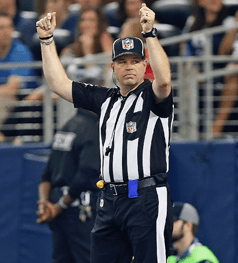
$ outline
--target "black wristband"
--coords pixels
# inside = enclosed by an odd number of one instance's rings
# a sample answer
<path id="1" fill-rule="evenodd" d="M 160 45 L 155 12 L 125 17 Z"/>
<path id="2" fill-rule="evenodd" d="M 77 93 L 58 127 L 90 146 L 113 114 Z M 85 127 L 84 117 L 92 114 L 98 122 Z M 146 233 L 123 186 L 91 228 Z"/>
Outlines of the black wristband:
<path id="1" fill-rule="evenodd" d="M 151 31 L 146 33 L 142 31 L 143 32 L 141 32 L 143 37 L 146 38 L 151 37 L 155 38 L 153 37 L 157 37 L 157 29 L 156 28 L 152 28 L 152 30 Z"/>
<path id="2" fill-rule="evenodd" d="M 53 37 L 53 33 L 51 36 L 45 37 L 41 38 L 43 37 L 39 37 L 40 40 L 45 40 L 49 39 Z"/>

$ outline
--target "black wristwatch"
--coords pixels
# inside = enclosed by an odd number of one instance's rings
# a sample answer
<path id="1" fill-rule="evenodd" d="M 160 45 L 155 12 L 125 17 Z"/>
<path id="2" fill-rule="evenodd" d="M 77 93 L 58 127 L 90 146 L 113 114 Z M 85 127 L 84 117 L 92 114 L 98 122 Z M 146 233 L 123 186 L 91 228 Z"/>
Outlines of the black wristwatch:
<path id="1" fill-rule="evenodd" d="M 151 37 L 155 38 L 153 37 L 157 37 L 157 29 L 156 28 L 152 28 L 152 30 L 151 31 L 146 33 L 142 31 L 143 32 L 141 32 L 143 37 L 146 38 Z"/>

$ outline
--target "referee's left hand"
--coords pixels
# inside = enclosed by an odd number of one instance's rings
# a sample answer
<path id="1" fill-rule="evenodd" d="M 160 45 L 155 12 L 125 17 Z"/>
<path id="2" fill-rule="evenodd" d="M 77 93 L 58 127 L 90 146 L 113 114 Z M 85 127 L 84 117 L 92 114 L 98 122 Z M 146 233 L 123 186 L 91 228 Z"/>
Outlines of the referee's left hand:
<path id="1" fill-rule="evenodd" d="M 154 25 L 155 18 L 155 14 L 151 9 L 147 7 L 145 3 L 142 3 L 142 6 L 140 10 L 139 11 L 140 17 L 140 21 L 142 28 L 142 30 L 146 33 L 151 31 Z"/>
<path id="2" fill-rule="evenodd" d="M 48 37 L 52 35 L 56 27 L 56 12 L 52 12 L 54 13 L 47 13 L 47 15 L 38 21 L 36 23 L 36 28 L 40 38 Z"/>

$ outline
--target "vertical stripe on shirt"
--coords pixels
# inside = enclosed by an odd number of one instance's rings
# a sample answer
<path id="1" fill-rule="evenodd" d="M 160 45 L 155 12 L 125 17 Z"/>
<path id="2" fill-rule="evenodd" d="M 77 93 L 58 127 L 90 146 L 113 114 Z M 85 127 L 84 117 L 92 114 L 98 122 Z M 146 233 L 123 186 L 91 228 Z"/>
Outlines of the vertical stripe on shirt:
<path id="1" fill-rule="evenodd" d="M 123 182 L 123 153 L 122 155 L 123 147 L 123 141 L 124 143 L 123 135 L 125 124 L 125 118 L 126 114 L 130 108 L 136 97 L 133 93 L 125 102 L 125 104 L 123 108 L 117 123 L 117 129 L 115 130 L 115 134 L 114 139 L 117 143 L 114 145 L 113 150 L 113 154 L 112 165 L 114 177 L 115 182 Z"/>
<path id="2" fill-rule="evenodd" d="M 110 177 L 110 154 L 106 155 L 104 153 L 106 152 L 106 148 L 109 147 L 111 147 L 112 142 L 114 138 L 114 130 L 117 117 L 118 114 L 121 107 L 121 100 L 119 99 L 114 103 L 113 107 L 110 112 L 110 115 L 106 123 L 106 136 L 103 149 L 104 161 L 104 168 L 103 172 L 105 181 L 106 181 L 110 178 L 109 182 L 110 181 L 113 181 L 113 179 L 114 178 Z"/>
<path id="3" fill-rule="evenodd" d="M 143 149 L 143 161 L 142 159 L 143 165 L 143 169 L 144 177 L 146 177 L 151 176 L 150 171 L 150 158 L 151 150 L 150 152 L 151 147 L 154 130 L 156 123 L 158 119 L 158 115 L 157 117 L 153 112 L 150 112 L 149 120 L 147 126 L 144 142 Z"/>
<path id="4" fill-rule="evenodd" d="M 162 263 L 166 263 L 166 255 L 165 238 L 164 233 L 166 221 L 167 213 L 167 188 L 165 187 L 157 187 L 156 189 L 158 197 L 159 202 L 158 217 L 156 223 L 156 228 L 157 248 L 157 262 Z"/>
<path id="5" fill-rule="evenodd" d="M 169 119 L 167 118 L 162 118 L 160 119 L 163 127 L 164 133 L 166 149 L 165 147 L 166 166 L 167 164 L 166 172 L 168 172 L 169 168 L 169 133 L 170 135 L 169 126 Z"/>
<path id="6" fill-rule="evenodd" d="M 104 175 L 104 156 L 103 158 L 104 154 L 104 149 L 102 141 L 102 136 L 101 129 L 99 129 L 99 144 L 100 148 L 101 164 L 101 175 Z M 102 127 L 103 122 L 106 112 L 107 109 L 111 98 L 107 98 L 107 99 L 103 104 L 101 108 L 101 114 L 99 122 L 99 127 Z M 103 178 L 108 181 L 110 179 L 108 178 Z"/>
<path id="7" fill-rule="evenodd" d="M 128 180 L 134 180 L 139 178 L 138 162 L 138 158 L 137 151 L 133 150 L 136 149 L 138 149 L 138 139 L 139 141 L 138 137 L 137 139 L 130 141 L 127 142 L 127 164 L 128 176 Z"/>

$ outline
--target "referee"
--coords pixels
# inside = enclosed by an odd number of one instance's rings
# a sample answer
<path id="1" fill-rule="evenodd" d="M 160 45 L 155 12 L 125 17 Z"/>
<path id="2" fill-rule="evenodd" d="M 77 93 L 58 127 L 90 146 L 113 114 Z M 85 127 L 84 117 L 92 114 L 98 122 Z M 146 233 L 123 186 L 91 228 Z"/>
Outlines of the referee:
<path id="1" fill-rule="evenodd" d="M 56 26 L 55 13 L 50 13 L 36 23 L 37 29 L 41 42 L 43 65 L 44 74 L 52 91 L 67 100 L 74 103 L 74 106 L 93 111 L 99 115 L 100 150 L 101 160 L 101 180 L 98 186 L 103 188 L 98 201 L 97 214 L 91 237 L 91 263 L 130 263 L 133 256 L 135 263 L 165 263 L 169 250 L 173 224 L 172 213 L 172 203 L 167 183 L 167 174 L 169 166 L 169 151 L 173 113 L 173 103 L 171 87 L 171 74 L 168 58 L 156 36 L 156 30 L 153 26 L 155 17 L 155 13 L 143 3 L 140 12 L 140 20 L 149 55 L 151 65 L 155 78 L 152 84 L 149 80 L 144 79 L 147 63 L 142 41 L 138 38 L 128 37 L 116 40 L 113 45 L 112 60 L 111 66 L 117 83 L 117 88 L 110 89 L 105 87 L 71 81 L 67 76 L 59 60 L 53 38 L 53 32 Z"/>

